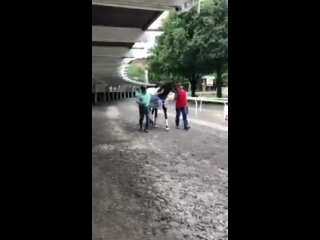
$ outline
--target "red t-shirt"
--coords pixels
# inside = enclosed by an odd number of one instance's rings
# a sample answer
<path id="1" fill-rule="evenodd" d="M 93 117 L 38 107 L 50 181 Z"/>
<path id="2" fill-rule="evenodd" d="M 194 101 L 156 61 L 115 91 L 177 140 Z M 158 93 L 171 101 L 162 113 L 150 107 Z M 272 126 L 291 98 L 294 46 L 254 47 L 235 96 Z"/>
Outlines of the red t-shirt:
<path id="1" fill-rule="evenodd" d="M 179 91 L 179 95 L 177 99 L 176 100 L 176 108 L 183 108 L 187 107 L 187 93 L 182 89 L 180 90 Z"/>

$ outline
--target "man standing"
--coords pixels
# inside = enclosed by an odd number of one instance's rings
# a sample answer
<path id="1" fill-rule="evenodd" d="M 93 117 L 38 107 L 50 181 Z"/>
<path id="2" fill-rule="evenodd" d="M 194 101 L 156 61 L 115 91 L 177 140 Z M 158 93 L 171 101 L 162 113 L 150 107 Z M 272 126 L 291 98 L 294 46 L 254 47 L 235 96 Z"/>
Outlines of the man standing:
<path id="1" fill-rule="evenodd" d="M 180 84 L 179 90 L 179 94 L 175 96 L 176 104 L 176 118 L 175 120 L 176 124 L 176 128 L 179 129 L 179 126 L 180 114 L 182 114 L 183 120 L 184 128 L 187 132 L 190 128 L 189 124 L 188 126 L 187 115 L 187 94 L 182 85 Z"/>
<path id="2" fill-rule="evenodd" d="M 139 105 L 139 113 L 140 117 L 139 120 L 140 130 L 142 131 L 144 117 L 146 117 L 146 119 L 144 131 L 147 133 L 148 133 L 149 120 L 149 107 L 151 96 L 151 94 L 146 92 L 146 87 L 142 86 L 141 86 L 140 90 L 142 90 L 136 96 L 136 101 Z"/>

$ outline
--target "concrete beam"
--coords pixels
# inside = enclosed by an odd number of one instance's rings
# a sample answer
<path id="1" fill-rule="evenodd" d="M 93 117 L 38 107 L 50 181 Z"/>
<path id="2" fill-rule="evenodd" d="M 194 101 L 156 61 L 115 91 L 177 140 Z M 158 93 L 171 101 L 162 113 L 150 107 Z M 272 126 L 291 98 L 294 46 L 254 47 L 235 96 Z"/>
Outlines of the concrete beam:
<path id="1" fill-rule="evenodd" d="M 110 71 L 103 69 L 92 69 L 92 74 L 99 76 L 113 77 L 117 77 L 121 78 L 121 76 L 118 72 L 118 69 L 114 69 L 112 72 L 110 69 Z"/>
<path id="2" fill-rule="evenodd" d="M 150 2 L 147 0 L 136 0 L 132 1 L 128 0 L 118 0 L 120 1 L 112 0 L 92 0 L 92 5 L 98 5 L 107 6 L 118 7 L 136 9 L 152 10 L 159 11 L 170 11 L 174 9 L 174 5 L 172 5 L 172 2 L 175 1 L 175 0 L 163 0 L 164 2 L 163 4 L 161 0 L 150 0 Z M 176 0 L 177 1 L 183 1 L 181 0 Z"/>
<path id="3" fill-rule="evenodd" d="M 92 68 L 92 73 L 95 74 L 99 73 L 101 74 L 108 75 L 112 75 L 119 76 L 121 75 L 117 72 L 119 72 L 118 67 L 116 68 Z"/>
<path id="4" fill-rule="evenodd" d="M 123 64 L 123 59 L 114 57 L 95 58 L 93 56 L 92 61 L 92 66 L 97 65 L 101 65 L 108 64 L 109 62 L 110 66 L 115 66 L 115 65 L 119 67 L 121 67 Z"/>
<path id="5" fill-rule="evenodd" d="M 118 76 L 109 76 L 101 75 L 97 75 L 97 79 L 98 78 L 100 82 L 120 82 L 124 80 L 122 77 Z"/>
<path id="6" fill-rule="evenodd" d="M 92 74 L 95 75 L 104 75 L 108 74 L 109 75 L 113 75 L 117 77 L 121 77 L 121 76 L 120 72 L 118 68 L 111 69 L 97 68 L 92 68 Z"/>
<path id="7" fill-rule="evenodd" d="M 125 55 L 128 51 L 128 49 L 123 47 L 92 47 L 92 56 L 116 56 L 121 57 Z"/>
<path id="8" fill-rule="evenodd" d="M 92 41 L 97 42 L 123 42 L 134 43 L 142 34 L 143 36 L 143 32 L 141 29 L 135 28 L 126 28 L 114 27 L 96 26 L 92 26 Z"/>
<path id="9" fill-rule="evenodd" d="M 103 80 L 104 82 L 104 79 L 108 79 L 125 80 L 121 75 L 117 73 L 113 73 L 99 72 L 98 71 L 93 74 L 96 74 L 98 77 L 99 75 L 99 80 Z"/>
<path id="10" fill-rule="evenodd" d="M 119 68 L 121 65 L 122 64 L 118 62 L 114 63 L 98 62 L 100 63 L 92 63 L 92 68 L 114 68 L 112 69 L 116 68 Z"/>
<path id="11" fill-rule="evenodd" d="M 126 52 L 124 48 L 113 47 L 115 48 L 109 47 L 92 47 L 92 59 L 94 59 L 95 63 L 112 61 L 111 62 L 121 61 L 121 58 L 127 58 L 131 59 L 136 58 L 140 58 L 145 57 L 147 53 L 145 49 L 140 48 L 128 50 Z M 113 58 L 118 58 L 118 60 L 117 60 Z"/>
<path id="12" fill-rule="evenodd" d="M 145 40 L 154 40 L 154 38 L 162 34 L 163 31 L 154 29 L 152 30 L 146 30 L 144 33 L 141 29 L 135 28 L 122 28 L 118 27 L 98 26 L 92 26 L 92 41 L 95 42 L 123 42 L 132 43 L 139 42 Z"/>
<path id="13" fill-rule="evenodd" d="M 122 64 L 122 60 L 119 58 L 118 60 L 114 58 L 111 58 L 111 60 L 114 60 L 112 61 L 108 61 L 109 59 L 107 58 L 92 58 L 92 65 L 102 65 L 108 67 L 118 66 Z"/>
<path id="14" fill-rule="evenodd" d="M 112 84 L 124 84 L 126 79 L 123 79 L 121 69 L 123 63 L 126 63 L 133 59 L 138 58 L 145 57 L 146 53 L 145 48 L 147 44 L 142 44 L 142 46 L 132 45 L 136 42 L 147 40 L 152 42 L 156 36 L 161 34 L 161 32 L 155 31 L 143 32 L 158 15 L 163 10 L 171 9 L 176 6 L 180 6 L 184 3 L 191 0 L 92 0 L 92 6 L 93 17 L 92 22 L 92 73 L 97 80 Z M 122 15 L 128 16 L 128 19 L 121 18 Z M 133 47 L 135 49 L 128 49 Z"/>

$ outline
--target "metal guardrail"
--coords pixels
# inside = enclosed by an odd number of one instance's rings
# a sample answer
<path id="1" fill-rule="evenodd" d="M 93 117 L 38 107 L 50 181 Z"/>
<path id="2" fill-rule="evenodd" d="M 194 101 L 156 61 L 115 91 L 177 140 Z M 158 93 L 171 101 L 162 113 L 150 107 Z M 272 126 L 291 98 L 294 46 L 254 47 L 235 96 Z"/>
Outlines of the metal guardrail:
<path id="1" fill-rule="evenodd" d="M 202 97 L 188 97 L 188 100 L 194 101 L 195 105 L 195 116 L 198 116 L 198 111 L 201 112 L 202 110 L 202 103 L 205 102 L 212 102 L 223 103 L 224 105 L 224 121 L 226 118 L 227 115 L 228 117 L 228 99 L 221 99 L 223 98 L 215 99 L 210 99 Z M 168 97 L 168 104 L 170 101 L 174 102 L 174 98 L 171 96 L 172 97 Z"/>

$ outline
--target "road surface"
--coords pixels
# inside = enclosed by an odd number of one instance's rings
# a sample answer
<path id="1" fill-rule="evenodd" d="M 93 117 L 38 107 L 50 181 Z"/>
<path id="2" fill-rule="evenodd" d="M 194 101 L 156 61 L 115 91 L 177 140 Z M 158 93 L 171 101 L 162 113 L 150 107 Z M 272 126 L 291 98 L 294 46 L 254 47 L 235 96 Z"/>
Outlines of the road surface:
<path id="1" fill-rule="evenodd" d="M 162 112 L 159 115 L 158 128 L 151 128 L 149 133 L 138 132 L 138 111 L 134 100 L 130 99 L 93 107 L 92 112 L 92 240 L 157 240 L 204 239 L 228 239 L 228 132 L 227 123 L 222 122 L 218 117 L 210 120 L 210 115 L 194 117 L 190 114 L 190 131 L 179 130 L 174 128 L 173 109 L 170 110 L 169 121 L 171 128 L 169 132 L 165 132 Z"/>

